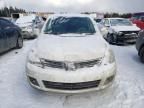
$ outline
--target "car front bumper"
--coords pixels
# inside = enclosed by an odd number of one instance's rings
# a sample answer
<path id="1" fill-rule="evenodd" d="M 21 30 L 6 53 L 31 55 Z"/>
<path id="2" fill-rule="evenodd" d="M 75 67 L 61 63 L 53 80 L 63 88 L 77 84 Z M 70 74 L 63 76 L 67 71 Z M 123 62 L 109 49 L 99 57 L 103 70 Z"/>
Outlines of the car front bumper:
<path id="1" fill-rule="evenodd" d="M 79 69 L 75 71 L 65 71 L 60 69 L 46 68 L 44 69 L 28 63 L 26 66 L 26 69 L 28 80 L 31 85 L 32 86 L 36 88 L 44 91 L 48 91 L 64 93 L 80 93 L 85 92 L 98 90 L 103 89 L 111 85 L 114 80 L 116 72 L 116 63 L 111 64 L 99 67 L 97 66 L 91 68 L 87 68 Z"/>
<path id="2" fill-rule="evenodd" d="M 22 29 L 22 35 L 24 39 L 35 38 L 38 36 L 39 32 L 39 30 L 38 29 L 34 30 L 30 29 Z"/>
<path id="3" fill-rule="evenodd" d="M 136 43 L 136 41 L 138 37 L 138 35 L 136 34 L 123 34 L 125 35 L 120 36 L 122 35 L 117 35 L 117 39 L 116 37 L 117 41 L 116 39 L 117 43 L 123 44 Z"/>

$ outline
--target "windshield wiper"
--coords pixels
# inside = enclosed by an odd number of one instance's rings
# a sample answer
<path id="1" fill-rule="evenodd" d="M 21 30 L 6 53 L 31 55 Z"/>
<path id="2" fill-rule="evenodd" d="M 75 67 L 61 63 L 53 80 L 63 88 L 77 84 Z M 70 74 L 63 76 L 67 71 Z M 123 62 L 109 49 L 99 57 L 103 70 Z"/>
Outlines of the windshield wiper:
<path id="1" fill-rule="evenodd" d="M 65 33 L 55 32 L 44 32 L 44 34 L 48 34 L 59 35 L 63 34 L 67 34 L 69 33 Z M 94 32 L 92 33 L 73 33 L 76 34 L 80 34 L 91 35 L 96 34 Z"/>
<path id="2" fill-rule="evenodd" d="M 51 34 L 55 35 L 64 34 L 64 33 L 52 32 L 44 32 L 44 34 Z"/>
<path id="3" fill-rule="evenodd" d="M 84 33 L 87 35 L 92 35 L 96 33 L 94 33 Z"/>
<path id="4" fill-rule="evenodd" d="M 79 34 L 91 35 L 96 34 L 94 33 L 76 33 Z"/>

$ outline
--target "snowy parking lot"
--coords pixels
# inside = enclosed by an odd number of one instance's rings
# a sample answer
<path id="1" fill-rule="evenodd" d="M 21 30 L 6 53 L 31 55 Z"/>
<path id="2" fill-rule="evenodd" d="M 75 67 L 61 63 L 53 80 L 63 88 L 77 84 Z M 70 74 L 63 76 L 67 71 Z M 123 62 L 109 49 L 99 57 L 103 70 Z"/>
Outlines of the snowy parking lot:
<path id="1" fill-rule="evenodd" d="M 137 52 L 134 45 L 126 46 L 111 46 L 115 54 L 117 62 L 118 70 L 114 85 L 104 90 L 80 94 L 62 94 L 39 91 L 31 87 L 27 81 L 25 73 L 25 65 L 27 52 L 28 52 L 35 40 L 29 40 L 31 41 L 26 41 L 25 40 L 23 49 L 9 51 L 9 52 L 4 54 L 0 56 L 0 108 L 143 108 L 144 104 L 144 64 L 141 63 L 137 54 Z"/>

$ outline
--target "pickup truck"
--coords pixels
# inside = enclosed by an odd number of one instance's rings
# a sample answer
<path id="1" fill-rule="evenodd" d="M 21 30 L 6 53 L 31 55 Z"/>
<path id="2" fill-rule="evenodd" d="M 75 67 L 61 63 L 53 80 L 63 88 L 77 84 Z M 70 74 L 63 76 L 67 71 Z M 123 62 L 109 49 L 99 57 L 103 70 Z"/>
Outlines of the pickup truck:
<path id="1" fill-rule="evenodd" d="M 132 15 L 131 21 L 135 24 L 141 29 L 143 30 L 144 28 L 144 12 L 140 12 L 142 13 L 136 13 Z"/>

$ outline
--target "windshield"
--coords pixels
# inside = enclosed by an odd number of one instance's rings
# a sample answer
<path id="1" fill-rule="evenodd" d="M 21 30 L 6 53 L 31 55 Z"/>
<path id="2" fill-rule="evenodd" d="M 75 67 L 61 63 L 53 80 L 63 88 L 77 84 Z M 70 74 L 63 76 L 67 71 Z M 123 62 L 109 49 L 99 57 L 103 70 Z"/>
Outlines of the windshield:
<path id="1" fill-rule="evenodd" d="M 112 26 L 131 26 L 133 24 L 127 19 L 111 19 L 110 21 Z"/>
<path id="2" fill-rule="evenodd" d="M 95 33 L 95 29 L 92 22 L 89 18 L 85 17 L 60 17 L 56 18 L 51 20 L 51 18 L 46 25 L 44 32 L 44 33 L 55 34 L 61 34 L 74 33 L 74 34 L 81 33 L 79 34 L 84 33 Z"/>
<path id="3" fill-rule="evenodd" d="M 32 23 L 32 21 L 36 18 L 33 16 L 22 16 L 24 17 L 20 17 L 16 22 L 17 24 L 28 23 Z"/>

